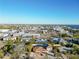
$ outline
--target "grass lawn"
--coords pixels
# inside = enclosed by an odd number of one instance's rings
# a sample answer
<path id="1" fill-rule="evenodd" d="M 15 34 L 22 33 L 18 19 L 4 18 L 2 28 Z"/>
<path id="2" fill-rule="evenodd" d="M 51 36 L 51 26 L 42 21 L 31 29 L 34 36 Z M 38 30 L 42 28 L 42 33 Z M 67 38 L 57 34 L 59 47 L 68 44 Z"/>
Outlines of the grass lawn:
<path id="1" fill-rule="evenodd" d="M 79 59 L 79 55 L 72 55 L 71 54 L 70 59 Z"/>

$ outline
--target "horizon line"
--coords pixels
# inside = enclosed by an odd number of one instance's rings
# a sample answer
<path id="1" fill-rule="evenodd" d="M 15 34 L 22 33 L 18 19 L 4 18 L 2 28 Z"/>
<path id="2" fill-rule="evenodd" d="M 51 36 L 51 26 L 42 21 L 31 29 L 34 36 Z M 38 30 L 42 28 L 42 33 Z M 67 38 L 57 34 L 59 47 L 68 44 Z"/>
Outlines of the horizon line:
<path id="1" fill-rule="evenodd" d="M 24 25 L 79 25 L 79 24 L 34 24 L 33 22 L 33 24 L 21 23 L 0 23 L 0 25 L 19 25 L 17 24 Z"/>

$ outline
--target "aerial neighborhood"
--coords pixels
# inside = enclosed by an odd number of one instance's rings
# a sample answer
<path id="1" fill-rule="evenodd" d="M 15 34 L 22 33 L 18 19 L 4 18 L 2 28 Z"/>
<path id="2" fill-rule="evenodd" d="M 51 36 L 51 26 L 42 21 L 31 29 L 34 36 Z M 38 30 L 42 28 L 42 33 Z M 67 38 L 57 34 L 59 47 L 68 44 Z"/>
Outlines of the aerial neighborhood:
<path id="1" fill-rule="evenodd" d="M 75 59 L 79 57 L 79 29 L 73 28 L 67 25 L 56 25 L 48 24 L 50 25 L 46 24 L 48 25 L 44 24 L 4 24 L 0 25 L 0 59 Z M 75 26 L 77 26 L 76 24 Z"/>

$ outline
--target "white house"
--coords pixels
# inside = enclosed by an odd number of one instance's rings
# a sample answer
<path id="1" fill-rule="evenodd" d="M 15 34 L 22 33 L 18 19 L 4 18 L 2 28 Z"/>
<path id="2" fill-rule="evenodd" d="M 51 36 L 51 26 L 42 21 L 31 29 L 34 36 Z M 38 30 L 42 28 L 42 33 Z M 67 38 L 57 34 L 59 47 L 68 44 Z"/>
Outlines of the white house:
<path id="1" fill-rule="evenodd" d="M 11 30 L 9 29 L 0 29 L 0 32 L 9 32 Z"/>
<path id="2" fill-rule="evenodd" d="M 23 35 L 22 36 L 22 37 L 26 37 L 28 38 L 31 37 L 29 38 L 35 37 L 36 38 L 40 38 L 40 34 L 36 34 L 26 33 Z"/>

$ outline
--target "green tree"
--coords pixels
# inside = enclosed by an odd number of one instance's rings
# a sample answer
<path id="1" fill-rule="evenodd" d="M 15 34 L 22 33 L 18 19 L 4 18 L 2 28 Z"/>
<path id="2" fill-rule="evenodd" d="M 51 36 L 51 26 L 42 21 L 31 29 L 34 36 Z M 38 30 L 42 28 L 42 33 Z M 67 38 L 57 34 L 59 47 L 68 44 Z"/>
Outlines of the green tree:
<path id="1" fill-rule="evenodd" d="M 59 34 L 59 37 L 72 37 L 70 36 L 65 33 L 66 34 Z"/>
<path id="2" fill-rule="evenodd" d="M 79 35 L 75 34 L 72 36 L 75 38 L 79 38 Z"/>
<path id="3" fill-rule="evenodd" d="M 0 58 L 4 57 L 4 53 L 3 50 L 0 50 Z"/>

